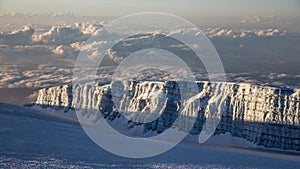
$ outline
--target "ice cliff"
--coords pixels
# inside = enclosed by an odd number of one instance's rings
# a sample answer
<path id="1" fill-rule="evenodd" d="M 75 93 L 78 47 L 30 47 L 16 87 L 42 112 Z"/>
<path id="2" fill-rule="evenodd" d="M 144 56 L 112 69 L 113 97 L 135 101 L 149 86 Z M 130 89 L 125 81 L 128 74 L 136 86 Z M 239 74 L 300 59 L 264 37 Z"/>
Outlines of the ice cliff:
<path id="1" fill-rule="evenodd" d="M 85 110 L 91 109 L 100 111 L 107 120 L 112 121 L 125 115 L 128 120 L 128 129 L 138 125 L 143 125 L 145 133 L 152 131 L 159 133 L 170 127 L 175 123 L 176 128 L 183 131 L 189 131 L 191 135 L 196 135 L 200 133 L 209 115 L 210 111 L 216 110 L 220 115 L 220 122 L 214 134 L 217 134 L 229 132 L 233 136 L 244 138 L 253 143 L 267 147 L 295 150 L 300 151 L 300 118 L 299 109 L 300 91 L 298 90 L 280 87 L 264 86 L 250 84 L 196 82 L 195 84 L 199 92 L 194 101 L 200 101 L 196 111 L 185 111 L 184 118 L 177 120 L 179 109 L 185 106 L 190 107 L 187 102 L 181 100 L 181 94 L 193 87 L 187 82 L 179 88 L 178 83 L 170 81 L 166 82 L 133 82 L 121 82 L 95 87 L 91 86 L 67 85 L 48 88 L 39 90 L 38 96 L 36 104 L 45 107 L 50 107 L 58 109 L 63 109 L 67 114 L 70 109 L 79 108 Z M 192 129 L 188 129 L 187 124 L 191 118 L 196 119 Z M 130 115 L 120 113 L 119 111 L 129 112 Z M 215 105 L 224 105 L 220 109 Z M 119 91 L 114 93 L 112 89 Z"/>

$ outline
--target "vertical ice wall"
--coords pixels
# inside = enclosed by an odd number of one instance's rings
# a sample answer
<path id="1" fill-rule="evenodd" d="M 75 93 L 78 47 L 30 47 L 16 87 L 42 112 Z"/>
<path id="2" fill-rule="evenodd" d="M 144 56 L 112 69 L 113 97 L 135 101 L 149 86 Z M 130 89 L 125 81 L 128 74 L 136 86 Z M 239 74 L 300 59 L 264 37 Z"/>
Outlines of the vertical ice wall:
<path id="1" fill-rule="evenodd" d="M 75 108 L 100 110 L 105 118 L 112 120 L 121 116 L 119 112 L 135 125 L 139 125 L 143 123 L 145 132 L 152 131 L 159 133 L 172 126 L 184 131 L 190 131 L 191 134 L 199 134 L 202 129 L 204 124 L 211 113 L 215 111 L 220 114 L 221 119 L 215 134 L 229 132 L 234 136 L 246 138 L 246 139 L 259 145 L 284 149 L 289 149 L 300 150 L 299 103 L 300 91 L 286 88 L 260 86 L 249 84 L 223 83 L 196 82 L 200 94 L 195 96 L 194 101 L 199 101 L 197 111 L 191 111 L 191 103 L 182 101 L 180 91 L 188 90 L 190 83 L 184 83 L 182 89 L 174 82 L 124 82 L 121 84 L 115 84 L 96 87 L 89 86 L 69 85 L 48 88 L 40 90 L 36 103 L 39 105 L 67 109 Z M 191 130 L 189 127 L 190 119 L 197 119 Z M 188 110 L 181 112 L 183 116 L 178 116 L 179 110 L 185 106 Z M 115 85 L 113 89 L 119 92 L 113 92 L 112 85 Z"/>

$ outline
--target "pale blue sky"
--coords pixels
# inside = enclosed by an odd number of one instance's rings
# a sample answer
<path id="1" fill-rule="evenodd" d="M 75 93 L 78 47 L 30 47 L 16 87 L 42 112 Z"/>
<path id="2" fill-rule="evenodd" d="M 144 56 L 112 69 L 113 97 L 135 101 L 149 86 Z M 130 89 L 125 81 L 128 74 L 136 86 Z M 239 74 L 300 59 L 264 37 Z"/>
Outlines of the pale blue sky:
<path id="1" fill-rule="evenodd" d="M 31 14 L 49 12 L 53 13 L 70 12 L 80 15 L 114 16 L 121 16 L 127 14 L 138 12 L 168 12 L 176 15 L 187 16 L 249 16 L 266 15 L 289 16 L 300 16 L 300 0 L 0 0 L 0 11 L 2 14 L 15 12 L 26 13 L 33 13 Z"/>

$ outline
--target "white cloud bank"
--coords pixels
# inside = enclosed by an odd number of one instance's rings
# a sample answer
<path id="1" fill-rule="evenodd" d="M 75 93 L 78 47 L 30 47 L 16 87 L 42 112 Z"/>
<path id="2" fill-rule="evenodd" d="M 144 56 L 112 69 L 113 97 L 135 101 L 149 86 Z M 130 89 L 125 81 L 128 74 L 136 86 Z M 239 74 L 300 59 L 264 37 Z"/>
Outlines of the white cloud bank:
<path id="1" fill-rule="evenodd" d="M 41 64 L 37 68 L 33 69 L 24 69 L 17 65 L 2 66 L 0 72 L 0 88 L 43 88 L 71 83 L 73 74 L 73 67 L 64 68 L 56 66 L 51 65 Z M 266 73 L 227 73 L 226 75 L 229 82 L 237 82 L 251 83 L 263 85 L 268 85 L 287 86 L 295 88 L 300 88 L 299 84 L 300 78 L 300 74 Z M 148 69 L 141 72 L 135 72 L 128 68 L 128 72 L 125 67 L 121 77 L 132 77 L 126 80 L 159 80 L 163 81 L 168 80 L 173 80 L 174 76 L 168 74 L 168 73 L 154 69 Z M 96 79 L 94 75 L 87 73 L 91 70 L 90 66 L 85 68 L 80 71 L 86 72 L 86 76 L 82 77 L 80 80 L 93 84 L 95 78 L 98 83 L 103 84 L 109 83 L 114 73 L 114 67 L 103 67 L 99 69 Z M 202 72 L 198 72 L 195 76 L 196 80 L 208 80 L 208 75 Z M 177 76 L 186 76 L 185 72 L 178 68 L 178 70 L 175 70 Z M 219 76 L 216 73 L 215 76 Z"/>
<path id="2" fill-rule="evenodd" d="M 27 45 L 32 43 L 32 36 L 34 32 L 34 28 L 33 30 L 30 26 L 25 26 L 21 28 L 13 31 L 7 34 L 3 33 L 0 34 L 0 44 L 11 45 Z"/>
<path id="3" fill-rule="evenodd" d="M 297 79 L 298 73 L 294 71 L 294 74 L 287 73 L 286 77 L 280 75 L 280 69 L 286 69 L 288 68 L 298 70 L 296 66 L 299 50 L 295 42 L 286 42 L 285 39 L 289 39 L 290 35 L 285 31 L 274 28 L 257 30 L 255 29 L 248 30 L 242 29 L 238 30 L 218 28 L 207 28 L 202 30 L 214 44 L 221 58 L 225 58 L 223 62 L 225 70 L 233 71 L 247 72 L 254 69 L 258 71 L 273 71 L 278 69 L 278 76 L 265 76 L 266 79 L 277 84 L 285 84 L 284 79 L 287 81 L 292 77 Z M 55 25 L 41 31 L 36 31 L 31 26 L 27 25 L 15 30 L 8 32 L 0 33 L 0 57 L 2 65 L 6 62 L 10 65 L 10 58 L 14 58 L 13 62 L 21 58 L 33 62 L 42 58 L 60 58 L 54 61 L 58 63 L 67 58 L 75 60 L 80 51 L 90 52 L 91 59 L 104 51 L 99 51 L 95 48 L 99 45 L 107 43 L 107 41 L 94 42 L 87 45 L 85 43 L 91 35 L 98 31 L 99 34 L 113 36 L 104 31 L 100 31 L 102 24 L 93 24 L 77 23 L 73 25 Z M 25 71 L 20 68 L 6 68 L 1 65 L 0 84 L 0 88 L 31 87 L 47 87 L 61 83 L 69 83 L 72 74 L 71 69 L 65 69 L 62 64 L 52 69 L 41 66 L 34 70 L 29 70 Z M 118 63 L 122 61 L 122 56 L 116 56 L 115 51 L 109 50 L 107 53 L 110 60 Z M 174 29 L 169 35 L 188 33 L 189 30 L 183 29 Z M 232 79 L 239 81 L 250 81 L 254 78 L 244 78 L 240 76 Z M 300 40 L 300 36 L 296 36 L 292 39 Z M 193 32 L 193 36 L 199 35 L 199 32 Z M 280 50 L 283 45 L 286 50 Z M 288 51 L 288 53 L 283 53 L 280 51 Z M 180 46 L 174 46 L 172 47 L 180 48 Z M 128 43 L 126 47 L 131 47 Z M 106 79 L 106 75 L 101 76 Z M 290 59 L 289 63 L 286 58 Z M 152 33 L 157 35 L 157 32 Z M 286 57 L 279 57 L 282 55 Z"/>

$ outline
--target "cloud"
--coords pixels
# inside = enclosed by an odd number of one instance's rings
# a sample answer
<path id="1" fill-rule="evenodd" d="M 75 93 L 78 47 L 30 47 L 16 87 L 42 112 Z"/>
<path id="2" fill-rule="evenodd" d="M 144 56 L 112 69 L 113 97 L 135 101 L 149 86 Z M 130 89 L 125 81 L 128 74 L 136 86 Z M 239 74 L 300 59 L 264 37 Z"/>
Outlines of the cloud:
<path id="1" fill-rule="evenodd" d="M 101 29 L 103 25 L 97 24 L 75 23 L 75 25 L 54 25 L 48 30 L 40 32 L 34 34 L 34 29 L 29 26 L 25 26 L 10 33 L 0 33 L 0 44 L 4 45 L 8 45 L 11 47 L 0 47 L 7 49 L 0 51 L 0 53 L 4 58 L 7 56 L 20 56 L 39 55 L 44 56 L 49 55 L 49 57 L 54 56 L 65 57 L 76 57 L 80 51 L 90 52 L 91 58 L 104 51 L 96 51 L 97 46 L 108 42 L 104 40 L 102 42 L 101 39 L 109 40 L 108 36 L 113 39 L 118 36 L 116 35 Z M 208 36 L 213 41 L 220 38 L 234 41 L 234 39 L 244 39 L 246 40 L 250 38 L 258 39 L 261 37 L 274 37 L 285 36 L 286 32 L 274 28 L 258 30 L 239 30 L 216 28 L 207 28 L 203 30 L 204 34 Z M 175 29 L 168 35 L 178 35 L 183 34 L 193 36 L 198 36 L 201 32 L 197 32 L 193 29 Z M 124 47 L 131 47 L 133 42 L 136 40 L 141 40 L 154 37 L 157 32 L 150 37 L 148 35 L 129 38 L 124 42 Z M 123 58 L 108 52 L 108 58 L 115 62 L 120 62 Z M 88 40 L 91 35 L 97 33 L 97 41 L 88 44 L 84 43 Z M 238 44 L 237 48 L 246 47 L 245 44 Z M 193 46 L 197 44 L 189 44 Z M 180 46 L 172 46 L 178 48 Z"/>
<path id="2" fill-rule="evenodd" d="M 72 75 L 72 68 L 65 68 L 65 63 L 73 65 L 80 51 L 88 54 L 88 59 L 92 60 L 107 51 L 100 51 L 98 46 L 107 44 L 112 39 L 116 39 L 117 35 L 101 29 L 101 24 L 95 24 L 77 23 L 73 26 L 67 25 L 54 25 L 49 28 L 44 26 L 40 27 L 35 27 L 36 31 L 28 25 L 10 32 L 0 34 L 0 56 L 1 64 L 0 83 L 0 87 L 4 88 L 27 87 L 46 87 L 69 83 Z M 237 82 L 257 82 L 265 84 L 269 83 L 296 86 L 299 84 L 299 78 L 297 74 L 299 67 L 299 56 L 300 50 L 297 45 L 300 39 L 300 35 L 290 33 L 276 28 L 264 29 L 246 29 L 202 28 L 203 32 L 212 42 L 219 54 L 226 72 L 239 74 L 242 72 L 258 72 L 267 75 L 263 77 L 259 75 L 251 75 L 247 76 L 237 75 L 230 78 Z M 147 35 L 130 38 L 124 41 L 123 50 L 134 48 L 133 42 L 138 43 L 149 38 L 158 36 L 157 32 L 153 32 L 151 36 Z M 108 50 L 106 60 L 109 65 L 114 65 L 110 62 L 119 63 L 123 60 L 123 55 L 112 50 Z M 6 67 L 5 63 L 9 65 L 16 62 L 22 63 L 21 65 L 31 66 L 33 63 L 38 62 L 37 64 L 51 63 L 52 66 L 39 66 L 31 70 L 13 67 Z M 175 29 L 168 35 L 179 35 L 183 34 L 192 36 L 198 36 L 203 33 L 194 30 L 173 28 Z M 108 81 L 111 71 L 103 70 L 106 74 L 101 75 L 101 83 Z M 185 47 L 180 44 L 171 44 L 165 44 L 179 50 Z M 143 75 L 148 77 L 153 76 L 155 79 L 159 74 L 147 71 Z M 97 34 L 96 41 L 86 42 L 92 34 Z M 204 75 L 200 74 L 196 76 L 200 79 L 205 79 Z M 269 75 L 270 71 L 276 73 L 276 75 Z M 190 44 L 194 47 L 198 44 Z M 136 79 L 142 79 L 141 76 Z M 12 28 L 10 26 L 5 29 Z"/>
<path id="3" fill-rule="evenodd" d="M 33 57 L 37 57 L 41 58 L 45 56 L 50 56 L 52 52 L 51 51 L 52 46 L 42 45 L 24 45 L 12 46 L 5 45 L 1 46 L 0 54 L 3 58 L 16 58 L 14 59 L 21 58 L 26 58 L 30 60 Z"/>
<path id="4" fill-rule="evenodd" d="M 123 59 L 123 57 L 118 56 L 116 51 L 110 50 L 112 49 L 109 49 L 106 54 L 107 54 L 108 58 L 116 63 L 120 63 Z"/>
<path id="5" fill-rule="evenodd" d="M 64 46 L 62 45 L 61 45 L 57 47 L 53 50 L 52 51 L 53 53 L 58 54 L 65 54 Z"/>
<path id="6" fill-rule="evenodd" d="M 80 42 L 88 39 L 89 36 L 84 36 L 83 32 L 78 28 L 73 28 L 68 26 L 66 27 L 56 26 L 52 26 L 52 27 L 49 31 L 42 34 L 36 35 L 33 36 L 33 40 L 36 42 L 42 41 L 45 45 L 46 44 L 65 45 L 76 42 Z"/>
<path id="7" fill-rule="evenodd" d="M 73 76 L 73 67 L 60 67 L 46 64 L 42 64 L 34 69 L 25 69 L 17 65 L 12 65 L 2 66 L 0 73 L 0 88 L 43 88 L 71 83 Z M 281 86 L 286 86 L 295 88 L 299 88 L 300 76 L 299 74 L 275 73 L 251 73 L 227 73 L 226 76 L 228 82 L 260 84 L 261 85 L 269 85 L 269 84 Z M 163 80 L 161 81 L 170 80 L 174 80 L 174 75 L 170 75 L 165 71 L 154 69 L 143 69 L 145 65 L 137 65 L 136 68 L 143 71 L 137 72 L 132 67 L 124 67 L 120 73 L 115 75 L 118 78 L 130 77 L 125 80 Z M 92 68 L 88 67 L 84 67 L 80 70 L 85 76 L 77 80 L 86 82 L 89 84 L 94 84 L 94 78 L 98 83 L 103 84 L 110 83 L 111 79 L 115 72 L 115 67 L 99 67 L 98 74 L 95 76 L 89 73 Z M 165 70 L 172 69 L 176 75 L 176 77 L 183 77 L 187 76 L 187 72 L 183 71 L 181 68 L 175 69 L 171 67 L 165 67 Z M 195 76 L 196 80 L 203 81 L 207 81 L 209 76 L 204 72 L 198 72 Z M 218 76 L 218 74 L 214 74 L 213 76 Z"/>
<path id="8" fill-rule="evenodd" d="M 247 24 L 258 24 L 256 25 L 261 24 L 272 23 L 276 23 L 280 20 L 279 17 L 272 15 L 268 16 L 261 16 L 247 17 L 243 17 L 242 19 L 242 23 Z"/>
<path id="9" fill-rule="evenodd" d="M 13 45 L 26 45 L 32 43 L 32 36 L 34 32 L 34 29 L 27 25 L 17 30 L 13 31 L 12 32 L 7 34 L 1 33 L 0 36 L 0 44 Z"/>
<path id="10" fill-rule="evenodd" d="M 205 30 L 205 34 L 210 37 L 219 37 L 226 36 L 224 37 L 233 36 L 234 33 L 233 30 L 226 29 L 212 28 L 214 29 L 209 29 Z"/>
<path id="11" fill-rule="evenodd" d="M 103 26 L 100 24 L 93 24 L 87 25 L 83 23 L 84 24 L 78 24 L 77 22 L 77 26 L 82 26 L 82 27 L 81 29 L 83 34 L 87 34 L 91 35 L 95 33 L 100 30 Z"/>
<path id="12" fill-rule="evenodd" d="M 56 56 L 61 57 L 75 57 L 79 54 L 79 49 L 73 48 L 72 45 L 77 43 L 77 47 L 82 42 L 87 40 L 90 36 L 91 32 L 92 34 L 102 26 L 95 24 L 88 25 L 84 24 L 80 25 L 81 24 L 72 27 L 68 25 L 53 26 L 48 30 L 45 31 L 41 30 L 34 34 L 34 29 L 27 25 L 15 30 L 8 33 L 0 33 L 0 52 L 1 60 L 7 61 L 12 59 L 10 58 L 28 58 L 28 60 L 38 57 L 39 55 L 39 58 Z"/>
<path id="13" fill-rule="evenodd" d="M 78 17 L 78 16 L 74 14 L 69 12 L 55 13 L 47 12 L 49 13 L 44 12 L 46 13 L 33 14 L 27 13 L 14 12 L 10 13 L 6 13 L 0 14 L 0 17 L 35 17 L 33 16 L 40 17 L 44 16 L 51 17 Z"/>
<path id="14" fill-rule="evenodd" d="M 57 55 L 58 56 L 63 56 L 65 58 L 76 58 L 80 51 L 79 51 L 75 49 L 70 46 L 66 45 L 60 45 L 56 47 L 54 47 L 56 48 L 52 50 L 53 54 Z"/>
<path id="15" fill-rule="evenodd" d="M 246 29 L 240 30 L 225 29 L 219 28 L 209 28 L 205 30 L 204 31 L 204 32 L 208 37 L 213 38 L 219 38 L 217 37 L 224 38 L 248 38 L 265 37 L 269 37 L 282 36 L 286 35 L 286 31 L 280 30 L 276 28 L 263 29 L 257 30 L 244 30 Z"/>
<path id="16" fill-rule="evenodd" d="M 263 30 L 255 31 L 255 34 L 258 36 L 270 36 L 268 37 L 273 36 L 278 36 L 283 35 L 287 32 L 283 31 L 278 30 L 280 29 L 275 29 L 269 28 L 271 29 Z"/>
<path id="17" fill-rule="evenodd" d="M 26 69 L 24 70 L 23 68 L 16 65 L 11 65 L 9 66 L 3 66 L 3 70 L 2 68 L 0 72 L 2 78 L 0 80 L 0 88 L 35 88 L 48 87 L 54 85 L 66 84 L 71 82 L 72 73 L 71 69 L 65 69 L 51 66 L 41 65 L 35 69 Z"/>

